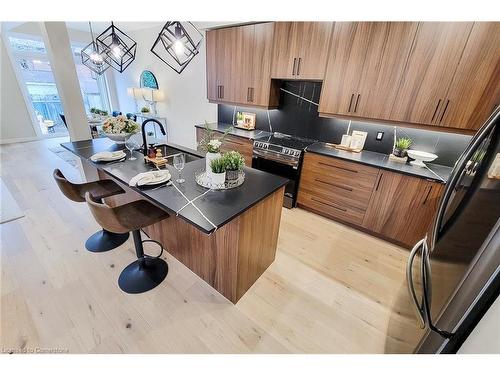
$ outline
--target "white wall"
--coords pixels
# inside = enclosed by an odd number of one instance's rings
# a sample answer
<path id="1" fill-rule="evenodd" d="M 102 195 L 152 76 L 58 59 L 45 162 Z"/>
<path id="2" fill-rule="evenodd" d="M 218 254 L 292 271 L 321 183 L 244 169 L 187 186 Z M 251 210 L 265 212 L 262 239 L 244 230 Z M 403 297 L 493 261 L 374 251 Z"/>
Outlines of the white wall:
<path id="1" fill-rule="evenodd" d="M 205 40 L 203 40 L 200 53 L 193 59 L 183 72 L 179 75 L 150 52 L 152 46 L 161 28 L 156 27 L 128 33 L 138 43 L 136 59 L 123 73 L 114 72 L 119 108 L 123 113 L 135 111 L 134 99 L 127 95 L 127 87 L 139 87 L 139 80 L 142 70 L 149 70 L 154 73 L 158 81 L 159 87 L 165 94 L 165 100 L 157 104 L 158 115 L 167 118 L 169 133 L 169 141 L 188 147 L 196 147 L 195 130 L 194 125 L 209 121 L 215 121 L 217 116 L 217 106 L 209 103 L 206 97 L 206 75 L 205 52 Z"/>
<path id="2" fill-rule="evenodd" d="M 0 38 L 0 67 L 1 71 L 0 82 L 0 143 L 5 143 L 30 140 L 36 138 L 36 134 L 32 124 L 32 120 L 28 112 L 25 101 L 20 88 L 4 43 L 3 38 Z"/>
<path id="3" fill-rule="evenodd" d="M 496 300 L 491 306 L 464 343 L 458 351 L 459 354 L 500 354 L 500 296 Z"/>

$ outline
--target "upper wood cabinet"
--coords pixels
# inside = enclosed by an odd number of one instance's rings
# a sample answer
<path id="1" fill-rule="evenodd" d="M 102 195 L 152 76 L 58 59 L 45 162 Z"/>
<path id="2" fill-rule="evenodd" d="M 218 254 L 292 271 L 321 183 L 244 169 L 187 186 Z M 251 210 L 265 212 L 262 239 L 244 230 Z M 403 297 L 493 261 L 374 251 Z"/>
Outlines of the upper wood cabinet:
<path id="1" fill-rule="evenodd" d="M 363 220 L 363 227 L 371 231 L 378 233 L 387 238 L 393 239 L 407 246 L 412 246 L 426 234 L 434 218 L 443 189 L 444 185 L 436 182 L 384 170 L 380 170 L 378 178 Z"/>
<path id="2" fill-rule="evenodd" d="M 263 23 L 259 24 L 211 30 L 207 32 L 207 96 L 210 101 L 216 102 L 247 105 L 267 107 L 277 107 L 279 97 L 276 91 L 271 89 L 271 80 L 270 75 L 274 29 L 274 23 Z"/>
<path id="3" fill-rule="evenodd" d="M 500 102 L 500 22 L 477 22 L 473 27 L 447 95 L 445 108 L 440 125 L 456 128 L 477 130 Z"/>
<path id="4" fill-rule="evenodd" d="M 446 96 L 474 23 L 446 22 L 420 22 L 418 28 L 417 33 L 402 77 L 399 91 L 391 115 L 391 120 L 420 124 L 439 125 L 447 105 Z"/>
<path id="5" fill-rule="evenodd" d="M 289 79 L 323 80 L 328 56 L 329 44 L 333 26 L 332 22 L 275 22 L 273 54 L 273 64 L 271 72 L 272 78 Z"/>
<path id="6" fill-rule="evenodd" d="M 417 28 L 417 23 L 399 22 L 342 22 L 335 23 L 328 62 L 319 105 L 319 112 L 326 114 L 336 114 L 368 118 L 389 119 L 399 86 L 400 80 Z"/>

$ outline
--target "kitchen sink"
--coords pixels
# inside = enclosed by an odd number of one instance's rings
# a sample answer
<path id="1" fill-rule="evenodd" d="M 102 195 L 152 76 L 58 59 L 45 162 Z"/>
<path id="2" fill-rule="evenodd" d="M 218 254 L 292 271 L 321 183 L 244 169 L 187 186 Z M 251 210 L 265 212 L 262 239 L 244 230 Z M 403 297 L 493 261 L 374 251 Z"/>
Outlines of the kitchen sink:
<path id="1" fill-rule="evenodd" d="M 196 155 L 191 154 L 184 151 L 171 146 L 161 144 L 159 145 L 155 145 L 155 148 L 161 150 L 163 156 L 167 157 L 167 164 L 173 165 L 173 156 L 180 153 L 184 153 L 185 157 L 185 162 L 186 164 L 193 161 L 200 159 L 200 157 Z M 142 148 L 138 151 L 142 152 Z"/>

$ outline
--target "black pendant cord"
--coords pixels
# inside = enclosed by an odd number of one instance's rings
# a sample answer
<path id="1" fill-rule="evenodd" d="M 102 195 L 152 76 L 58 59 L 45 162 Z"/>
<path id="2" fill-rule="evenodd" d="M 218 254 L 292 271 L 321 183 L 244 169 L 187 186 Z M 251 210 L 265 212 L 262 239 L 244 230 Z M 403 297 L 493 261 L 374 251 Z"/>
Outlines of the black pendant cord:
<path id="1" fill-rule="evenodd" d="M 94 44 L 95 40 L 93 34 L 92 26 L 91 25 L 91 21 L 89 21 L 89 25 L 91 36 L 92 41 Z"/>

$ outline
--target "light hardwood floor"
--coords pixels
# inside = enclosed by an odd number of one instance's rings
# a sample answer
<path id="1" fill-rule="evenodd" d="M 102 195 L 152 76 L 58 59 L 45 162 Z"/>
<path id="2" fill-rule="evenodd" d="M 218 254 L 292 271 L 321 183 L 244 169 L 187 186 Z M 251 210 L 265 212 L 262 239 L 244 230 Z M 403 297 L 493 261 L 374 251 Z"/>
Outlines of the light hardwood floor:
<path id="1" fill-rule="evenodd" d="M 46 348 L 66 350 L 73 353 L 360 353 L 410 352 L 415 344 L 405 328 L 416 324 L 412 311 L 394 309 L 406 296 L 404 272 L 408 251 L 300 209 L 283 210 L 276 260 L 235 306 L 168 254 L 164 256 L 170 267 L 167 279 L 156 289 L 142 295 L 127 295 L 118 288 L 117 279 L 121 270 L 134 259 L 132 239 L 116 250 L 100 254 L 88 253 L 84 248 L 85 239 L 98 228 L 86 206 L 68 201 L 59 191 L 52 178 L 52 170 L 58 166 L 69 179 L 82 180 L 80 172 L 46 148 L 62 140 L 42 141 L 1 146 L 1 177 L 25 214 L 23 218 L 1 225 L 1 314 L 0 351 Z"/>

